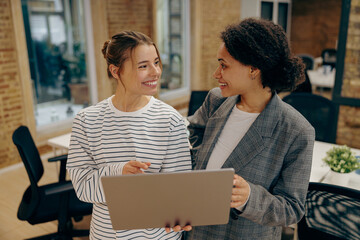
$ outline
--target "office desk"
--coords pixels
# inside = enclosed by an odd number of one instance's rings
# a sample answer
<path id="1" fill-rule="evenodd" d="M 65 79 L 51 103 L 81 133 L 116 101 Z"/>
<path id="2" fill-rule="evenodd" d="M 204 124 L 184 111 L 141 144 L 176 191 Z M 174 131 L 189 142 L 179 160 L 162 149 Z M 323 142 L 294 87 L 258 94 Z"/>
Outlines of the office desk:
<path id="1" fill-rule="evenodd" d="M 57 155 L 57 150 L 60 150 L 63 155 L 65 151 L 66 153 L 69 147 L 71 133 L 69 133 L 67 134 L 61 135 L 57 137 L 52 138 L 47 141 L 48 145 L 52 146 L 55 156 Z"/>
<path id="2" fill-rule="evenodd" d="M 322 68 L 320 68 L 316 70 L 307 70 L 308 75 L 312 86 L 316 87 L 320 87 L 333 88 L 335 83 L 335 69 L 332 71 L 326 74 L 325 75 Z"/>
<path id="3" fill-rule="evenodd" d="M 327 177 L 330 170 L 330 168 L 321 160 L 326 156 L 326 152 L 335 146 L 339 146 L 340 145 L 333 144 L 317 141 L 315 141 L 313 155 L 312 167 L 311 172 L 310 181 L 313 182 L 318 182 L 329 183 Z M 346 185 L 342 185 L 342 186 L 356 189 L 360 190 L 360 175 L 355 173 L 356 172 L 352 172 L 351 175 L 349 183 Z M 352 148 L 352 152 L 355 153 L 356 156 L 360 155 L 360 149 L 356 149 Z"/>

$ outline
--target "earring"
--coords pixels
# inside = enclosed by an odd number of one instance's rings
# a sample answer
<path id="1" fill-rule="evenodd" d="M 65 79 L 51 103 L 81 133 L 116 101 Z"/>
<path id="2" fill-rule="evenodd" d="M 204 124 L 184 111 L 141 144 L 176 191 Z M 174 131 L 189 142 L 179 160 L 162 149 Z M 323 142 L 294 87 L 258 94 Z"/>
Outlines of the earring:
<path id="1" fill-rule="evenodd" d="M 118 79 L 118 74 L 116 70 L 114 72 L 113 70 L 113 75 L 115 79 Z"/>

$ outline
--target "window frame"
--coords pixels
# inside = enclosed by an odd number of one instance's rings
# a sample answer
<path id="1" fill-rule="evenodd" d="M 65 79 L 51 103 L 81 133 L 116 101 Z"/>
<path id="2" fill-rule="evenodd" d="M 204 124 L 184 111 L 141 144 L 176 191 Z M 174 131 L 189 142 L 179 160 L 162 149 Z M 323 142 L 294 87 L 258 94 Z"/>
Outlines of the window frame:
<path id="1" fill-rule="evenodd" d="M 287 27 L 286 32 L 288 36 L 289 37 L 290 37 L 291 27 L 291 16 L 292 0 L 257 0 L 259 1 L 258 16 L 261 17 L 261 2 L 272 2 L 273 4 L 273 19 L 272 21 L 276 24 L 278 24 L 278 15 L 279 7 L 278 9 L 279 3 L 288 3 L 288 7 L 287 22 Z"/>
<path id="2" fill-rule="evenodd" d="M 84 8 L 84 16 L 85 20 L 84 23 L 84 27 L 85 35 L 87 39 L 86 46 L 86 55 L 87 73 L 89 93 L 89 105 L 92 105 L 98 102 L 98 97 L 96 75 L 95 50 L 92 46 L 94 46 L 93 32 L 93 28 L 91 12 L 91 4 L 90 0 L 82 0 Z M 74 116 L 73 118 L 69 118 L 45 125 L 35 126 L 37 134 L 41 140 L 43 135 L 45 138 L 58 135 L 58 132 L 65 132 L 71 129 Z M 35 112 L 34 113 L 34 119 L 36 119 Z"/>
<path id="3" fill-rule="evenodd" d="M 273 14 L 272 12 L 273 19 L 272 21 L 276 24 L 278 24 L 278 4 L 281 3 L 287 3 L 288 5 L 287 23 L 287 27 L 286 32 L 288 39 L 290 39 L 291 33 L 291 20 L 292 0 L 242 0 L 241 18 L 251 17 L 256 17 L 261 18 L 261 2 L 269 2 L 273 3 Z M 256 4 L 256 12 L 252 12 L 253 8 L 252 5 Z M 248 11 L 249 7 L 252 10 Z"/>
<path id="4" fill-rule="evenodd" d="M 182 72 L 183 80 L 183 85 L 181 88 L 170 90 L 162 93 L 159 89 L 159 98 L 164 101 L 170 101 L 174 99 L 180 98 L 188 95 L 190 91 L 190 68 L 191 64 L 190 51 L 190 4 L 189 0 L 183 0 L 182 5 L 183 3 L 183 9 L 182 13 L 184 18 L 183 23 L 184 25 L 182 35 L 183 46 L 182 53 L 182 61 L 183 67 Z"/>

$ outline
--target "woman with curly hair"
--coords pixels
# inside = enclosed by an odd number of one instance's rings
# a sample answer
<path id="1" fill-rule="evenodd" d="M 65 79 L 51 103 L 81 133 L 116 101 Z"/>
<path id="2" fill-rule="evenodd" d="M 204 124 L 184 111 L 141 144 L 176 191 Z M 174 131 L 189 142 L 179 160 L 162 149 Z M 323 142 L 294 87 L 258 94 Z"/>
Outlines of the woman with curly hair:
<path id="1" fill-rule="evenodd" d="M 292 55 L 285 33 L 281 27 L 269 21 L 250 18 L 228 27 L 220 34 L 222 42 L 218 50 L 217 57 L 219 65 L 213 75 L 219 83 L 219 87 L 211 90 L 201 108 L 192 116 L 188 118 L 194 169 L 207 169 L 234 168 L 235 172 L 231 202 L 229 224 L 193 227 L 192 231 L 187 232 L 186 239 L 281 239 L 281 226 L 288 226 L 298 222 L 304 214 L 304 206 L 310 174 L 313 147 L 315 136 L 314 129 L 302 115 L 289 105 L 283 102 L 277 94 L 278 91 L 294 89 L 304 78 L 304 65 L 300 59 Z"/>

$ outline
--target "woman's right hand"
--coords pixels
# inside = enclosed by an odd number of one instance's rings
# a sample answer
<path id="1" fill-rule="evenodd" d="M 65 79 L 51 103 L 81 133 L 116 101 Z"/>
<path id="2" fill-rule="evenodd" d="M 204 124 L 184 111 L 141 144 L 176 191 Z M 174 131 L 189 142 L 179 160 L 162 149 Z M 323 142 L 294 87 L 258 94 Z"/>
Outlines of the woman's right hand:
<path id="1" fill-rule="evenodd" d="M 132 161 L 130 161 L 124 165 L 122 172 L 123 175 L 128 174 L 133 174 L 144 173 L 141 169 L 147 170 L 146 169 L 152 164 L 149 162 L 143 162 L 131 160 Z"/>

